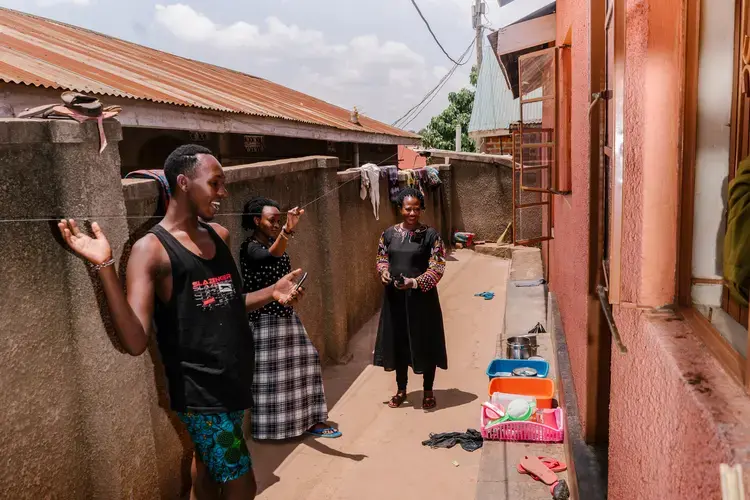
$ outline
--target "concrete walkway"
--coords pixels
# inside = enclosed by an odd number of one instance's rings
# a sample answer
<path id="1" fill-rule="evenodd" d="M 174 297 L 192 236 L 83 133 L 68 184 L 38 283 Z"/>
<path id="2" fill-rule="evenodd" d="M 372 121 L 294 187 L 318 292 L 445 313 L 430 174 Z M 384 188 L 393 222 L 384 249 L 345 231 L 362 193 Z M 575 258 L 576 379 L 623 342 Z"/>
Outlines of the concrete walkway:
<path id="1" fill-rule="evenodd" d="M 420 444 L 432 432 L 464 431 L 468 428 L 478 428 L 481 401 L 485 400 L 487 388 L 486 368 L 495 351 L 496 339 L 503 326 L 506 284 L 510 262 L 464 250 L 453 254 L 439 288 L 448 344 L 449 371 L 438 371 L 435 387 L 438 409 L 429 413 L 422 410 L 421 377 L 411 374 L 408 401 L 400 409 L 390 409 L 385 403 L 395 391 L 395 375 L 369 365 L 377 326 L 377 316 L 352 339 L 351 350 L 355 358 L 351 363 L 326 369 L 324 375 L 331 419 L 339 425 L 344 435 L 338 440 L 307 439 L 281 444 L 250 443 L 261 499 L 274 500 L 300 499 L 323 500 L 402 498 L 460 499 L 474 498 L 479 470 L 481 451 L 470 453 L 459 448 L 432 450 Z M 483 291 L 495 291 L 495 300 L 486 301 L 473 295 Z"/>

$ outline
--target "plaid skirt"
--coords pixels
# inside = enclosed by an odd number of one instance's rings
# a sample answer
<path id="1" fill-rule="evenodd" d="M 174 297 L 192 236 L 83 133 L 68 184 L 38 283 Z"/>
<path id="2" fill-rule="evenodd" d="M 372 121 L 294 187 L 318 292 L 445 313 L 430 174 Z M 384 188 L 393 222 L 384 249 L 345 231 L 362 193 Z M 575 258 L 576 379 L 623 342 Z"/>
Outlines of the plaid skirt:
<path id="1" fill-rule="evenodd" d="M 251 321 L 255 347 L 255 367 L 253 383 L 253 394 L 254 404 L 251 415 L 252 437 L 257 440 L 278 440 L 298 437 L 317 423 L 328 421 L 328 412 L 325 397 L 319 356 L 296 313 L 288 318 L 263 313 L 260 318 Z"/>

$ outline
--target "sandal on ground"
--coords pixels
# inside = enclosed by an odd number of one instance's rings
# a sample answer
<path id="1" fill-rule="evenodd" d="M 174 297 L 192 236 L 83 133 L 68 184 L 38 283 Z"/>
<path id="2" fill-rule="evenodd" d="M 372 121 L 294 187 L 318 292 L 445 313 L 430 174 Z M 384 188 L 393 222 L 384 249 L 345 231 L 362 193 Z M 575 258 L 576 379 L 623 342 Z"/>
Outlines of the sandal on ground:
<path id="1" fill-rule="evenodd" d="M 430 410 L 436 408 L 437 404 L 436 399 L 434 396 L 425 396 L 423 399 L 422 408 L 425 410 Z"/>
<path id="2" fill-rule="evenodd" d="M 315 430 L 309 430 L 305 432 L 308 434 L 316 437 L 329 438 L 337 438 L 343 435 L 339 430 L 329 426 L 328 427 L 322 428 Z"/>
<path id="3" fill-rule="evenodd" d="M 401 406 L 404 402 L 405 401 L 407 396 L 406 393 L 403 393 L 399 392 L 391 398 L 388 404 L 389 408 L 397 408 Z"/>

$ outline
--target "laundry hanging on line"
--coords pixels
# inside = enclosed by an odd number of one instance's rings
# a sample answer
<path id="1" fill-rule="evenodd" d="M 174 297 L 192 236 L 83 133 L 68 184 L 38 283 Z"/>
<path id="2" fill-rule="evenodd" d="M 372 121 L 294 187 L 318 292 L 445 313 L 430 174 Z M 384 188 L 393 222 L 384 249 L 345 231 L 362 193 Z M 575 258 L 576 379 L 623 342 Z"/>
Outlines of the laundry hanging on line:
<path id="1" fill-rule="evenodd" d="M 369 194 L 375 218 L 379 221 L 380 195 L 379 181 L 380 173 L 380 168 L 374 164 L 370 163 L 363 165 L 360 169 L 361 184 L 360 191 L 360 196 L 362 200 L 365 200 Z"/>

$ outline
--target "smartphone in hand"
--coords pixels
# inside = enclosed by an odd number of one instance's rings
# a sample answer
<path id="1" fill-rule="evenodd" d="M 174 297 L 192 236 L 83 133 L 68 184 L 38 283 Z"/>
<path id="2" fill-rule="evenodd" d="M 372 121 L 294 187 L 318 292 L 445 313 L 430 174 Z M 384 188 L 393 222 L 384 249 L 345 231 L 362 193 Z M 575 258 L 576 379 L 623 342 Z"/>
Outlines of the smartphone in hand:
<path id="1" fill-rule="evenodd" d="M 295 285 L 294 290 L 294 291 L 298 290 L 303 284 L 307 278 L 308 277 L 308 273 L 306 271 Z"/>

